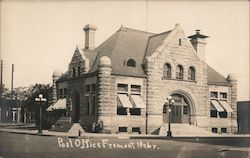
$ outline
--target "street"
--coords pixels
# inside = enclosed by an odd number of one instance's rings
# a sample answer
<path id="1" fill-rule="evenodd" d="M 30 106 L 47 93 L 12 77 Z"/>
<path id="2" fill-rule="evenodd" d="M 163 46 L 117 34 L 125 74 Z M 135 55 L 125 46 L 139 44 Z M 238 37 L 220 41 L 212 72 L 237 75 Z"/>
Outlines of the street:
<path id="1" fill-rule="evenodd" d="M 59 158 L 68 157 L 93 157 L 97 158 L 106 157 L 116 157 L 123 158 L 127 157 L 134 158 L 163 157 L 176 158 L 194 158 L 209 157 L 214 158 L 218 157 L 235 158 L 249 158 L 250 154 L 249 149 L 249 138 L 176 138 L 171 140 L 161 139 L 129 139 L 107 138 L 71 138 L 65 137 L 45 136 L 0 132 L 1 139 L 0 144 L 0 158 L 10 158 L 14 157 L 23 158 L 21 157 L 28 158 L 39 157 L 44 158 L 61 157 Z"/>

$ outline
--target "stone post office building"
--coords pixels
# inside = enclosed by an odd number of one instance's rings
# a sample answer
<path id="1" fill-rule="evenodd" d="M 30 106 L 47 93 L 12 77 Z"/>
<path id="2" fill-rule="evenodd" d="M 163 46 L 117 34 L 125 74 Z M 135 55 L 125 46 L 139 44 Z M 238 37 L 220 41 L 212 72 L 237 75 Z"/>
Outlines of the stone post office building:
<path id="1" fill-rule="evenodd" d="M 103 130 L 113 133 L 153 133 L 159 131 L 162 127 L 168 123 L 167 108 L 164 104 L 165 97 L 171 95 L 175 102 L 171 114 L 172 118 L 171 122 L 175 125 L 183 126 L 183 131 L 188 126 L 195 129 L 199 128 L 216 133 L 233 133 L 237 132 L 236 112 L 237 90 L 237 80 L 235 76 L 231 74 L 226 78 L 205 63 L 205 49 L 207 36 L 201 34 L 200 30 L 196 30 L 196 34 L 187 37 L 179 24 L 176 24 L 172 30 L 157 34 L 147 32 L 129 28 L 122 27 L 99 46 L 95 48 L 95 36 L 96 26 L 88 24 L 84 27 L 85 35 L 85 48 L 83 49 L 77 47 L 69 64 L 67 72 L 61 75 L 57 72 L 53 74 L 56 87 L 57 99 L 67 98 L 66 116 L 70 117 L 72 122 L 83 122 L 86 131 L 91 131 L 93 123 L 103 122 Z"/>

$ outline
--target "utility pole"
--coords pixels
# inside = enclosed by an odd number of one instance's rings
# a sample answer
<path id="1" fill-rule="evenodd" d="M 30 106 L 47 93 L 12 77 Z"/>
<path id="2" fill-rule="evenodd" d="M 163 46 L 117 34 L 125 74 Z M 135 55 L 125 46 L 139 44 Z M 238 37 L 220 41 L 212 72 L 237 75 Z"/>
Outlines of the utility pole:
<path id="1" fill-rule="evenodd" d="M 1 76 L 0 77 L 0 107 L 2 107 L 2 102 L 3 88 L 3 60 L 1 60 L 0 69 Z M 1 118 L 0 116 L 0 122 L 1 120 L 2 115 L 0 113 Z"/>
<path id="2" fill-rule="evenodd" d="M 0 72 L 1 70 L 0 74 L 1 72 L 0 81 L 0 87 L 1 85 L 0 90 L 0 99 L 2 99 L 3 87 L 3 60 L 1 60 L 1 65 L 0 70 L 1 68 Z"/>
<path id="3" fill-rule="evenodd" d="M 12 68 L 11 79 L 11 109 L 12 119 L 14 122 L 13 117 L 13 81 L 14 75 L 13 77 L 14 73 L 14 64 L 12 64 Z"/>

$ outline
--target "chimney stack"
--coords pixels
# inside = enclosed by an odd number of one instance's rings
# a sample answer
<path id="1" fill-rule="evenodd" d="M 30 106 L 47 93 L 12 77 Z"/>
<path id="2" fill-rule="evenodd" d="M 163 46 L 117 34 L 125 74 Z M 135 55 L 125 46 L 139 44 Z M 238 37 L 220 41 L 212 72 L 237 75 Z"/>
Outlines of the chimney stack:
<path id="1" fill-rule="evenodd" d="M 85 49 L 87 49 L 91 50 L 95 49 L 95 32 L 97 29 L 97 27 L 95 25 L 89 24 L 85 26 L 83 30 L 85 31 Z"/>
<path id="2" fill-rule="evenodd" d="M 209 37 L 210 36 L 207 36 L 200 34 L 200 30 L 199 29 L 195 30 L 196 32 L 196 34 L 188 37 L 189 39 L 190 37 L 190 40 L 199 57 L 202 58 L 200 59 L 204 61 L 206 60 L 205 57 L 205 48 L 206 44 L 207 44 L 205 39 Z"/>

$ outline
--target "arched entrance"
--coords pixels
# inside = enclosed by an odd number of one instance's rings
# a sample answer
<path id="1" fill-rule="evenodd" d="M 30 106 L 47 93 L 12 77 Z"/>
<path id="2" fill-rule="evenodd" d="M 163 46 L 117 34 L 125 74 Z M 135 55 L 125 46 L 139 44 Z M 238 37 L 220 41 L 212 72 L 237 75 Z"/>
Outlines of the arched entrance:
<path id="1" fill-rule="evenodd" d="M 180 93 L 173 93 L 171 96 L 173 97 L 171 98 L 175 100 L 175 104 L 172 106 L 171 111 L 171 123 L 187 123 L 191 124 L 191 116 L 193 113 L 192 103 L 188 97 Z M 165 104 L 163 107 L 163 121 L 164 123 L 168 123 L 168 108 Z"/>
<path id="2" fill-rule="evenodd" d="M 72 118 L 74 123 L 75 123 L 79 122 L 80 118 L 80 97 L 79 93 L 75 92 L 77 93 L 74 93 L 73 98 L 74 98 L 73 103 L 73 118 Z"/>

